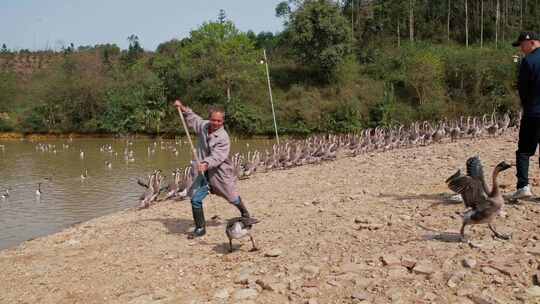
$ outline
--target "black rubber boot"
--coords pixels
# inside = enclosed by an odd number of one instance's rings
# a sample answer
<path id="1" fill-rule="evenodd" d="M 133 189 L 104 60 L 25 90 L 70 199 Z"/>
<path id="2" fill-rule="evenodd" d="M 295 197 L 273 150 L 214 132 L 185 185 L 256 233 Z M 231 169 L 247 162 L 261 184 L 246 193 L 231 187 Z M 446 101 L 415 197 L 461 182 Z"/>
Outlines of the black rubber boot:
<path id="1" fill-rule="evenodd" d="M 237 204 L 233 204 L 237 207 L 241 214 L 241 217 L 249 218 L 250 216 L 250 215 L 247 209 L 243 203 L 241 199 L 241 197 L 239 197 L 239 203 Z"/>
<path id="2" fill-rule="evenodd" d="M 196 208 L 192 207 L 192 211 L 195 224 L 195 228 L 193 232 L 192 233 L 192 237 L 200 237 L 206 234 L 205 226 L 206 226 L 204 215 L 204 211 L 203 208 Z"/>

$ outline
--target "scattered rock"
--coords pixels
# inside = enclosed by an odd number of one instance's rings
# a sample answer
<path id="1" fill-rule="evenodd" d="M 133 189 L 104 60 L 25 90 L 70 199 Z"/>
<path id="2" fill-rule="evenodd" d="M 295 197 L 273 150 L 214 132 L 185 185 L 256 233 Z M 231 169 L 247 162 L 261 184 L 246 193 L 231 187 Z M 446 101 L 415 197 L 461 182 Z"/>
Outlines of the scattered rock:
<path id="1" fill-rule="evenodd" d="M 499 276 L 495 275 L 493 278 L 493 282 L 497 284 L 502 285 L 504 282 L 504 278 L 503 278 Z"/>
<path id="2" fill-rule="evenodd" d="M 477 263 L 475 259 L 471 258 L 467 258 L 463 259 L 462 263 L 464 267 L 473 269 L 474 268 L 476 267 Z"/>
<path id="3" fill-rule="evenodd" d="M 318 304 L 318 301 L 316 299 L 312 298 L 310 298 L 307 302 L 307 304 Z"/>
<path id="4" fill-rule="evenodd" d="M 378 230 L 384 227 L 384 225 L 383 224 L 373 223 L 371 224 L 361 224 L 358 226 L 358 230 L 362 230 L 366 229 L 370 231 L 377 230 Z"/>
<path id="5" fill-rule="evenodd" d="M 342 265 L 340 269 L 342 273 L 360 273 L 365 270 L 368 269 L 367 267 L 361 264 L 351 263 L 347 263 L 343 265 Z"/>
<path id="6" fill-rule="evenodd" d="M 314 275 L 318 275 L 320 271 L 320 268 L 314 265 L 306 265 L 302 267 L 302 270 L 307 273 L 316 276 Z"/>
<path id="7" fill-rule="evenodd" d="M 277 257 L 281 255 L 282 253 L 283 252 L 279 249 L 275 248 L 276 249 L 272 249 L 269 251 L 265 252 L 265 254 L 263 254 L 267 257 Z"/>
<path id="8" fill-rule="evenodd" d="M 464 279 L 466 275 L 466 272 L 462 271 L 457 271 L 453 273 L 452 273 L 449 278 L 447 282 L 447 285 L 452 288 L 456 288 Z"/>
<path id="9" fill-rule="evenodd" d="M 382 261 L 383 265 L 388 266 L 401 265 L 401 262 L 396 256 L 388 254 L 389 255 L 384 255 L 380 257 L 381 261 Z"/>
<path id="10" fill-rule="evenodd" d="M 483 266 L 481 269 L 482 272 L 486 274 L 493 275 L 498 274 L 498 270 L 495 269 L 490 266 Z"/>
<path id="11" fill-rule="evenodd" d="M 395 279 L 404 278 L 409 276 L 409 273 L 406 268 L 403 267 L 399 265 L 393 265 L 388 268 L 388 277 L 391 278 Z"/>
<path id="12" fill-rule="evenodd" d="M 468 296 L 471 301 L 476 304 L 495 304 L 491 301 L 487 300 L 482 297 L 472 294 L 468 295 Z"/>
<path id="13" fill-rule="evenodd" d="M 428 275 L 434 273 L 434 271 L 433 267 L 431 263 L 427 261 L 421 261 L 417 263 L 413 269 L 413 272 L 420 274 Z"/>
<path id="14" fill-rule="evenodd" d="M 368 299 L 369 297 L 369 295 L 367 293 L 363 292 L 353 292 L 351 296 L 351 297 L 353 300 L 364 301 Z"/>
<path id="15" fill-rule="evenodd" d="M 536 272 L 533 276 L 533 284 L 538 285 L 536 286 L 540 286 L 540 271 Z"/>
<path id="16" fill-rule="evenodd" d="M 531 254 L 535 256 L 540 256 L 540 247 L 532 247 L 534 248 L 529 248 L 527 249 L 527 253 Z"/>
<path id="17" fill-rule="evenodd" d="M 357 224 L 369 224 L 373 221 L 371 219 L 363 218 L 355 218 L 354 222 Z"/>
<path id="18" fill-rule="evenodd" d="M 408 257 L 402 257 L 401 260 L 401 265 L 409 269 L 413 269 L 415 266 L 417 262 L 415 259 Z"/>
<path id="19" fill-rule="evenodd" d="M 532 286 L 526 290 L 526 292 L 529 296 L 536 297 L 540 297 L 540 286 Z"/>
<path id="20" fill-rule="evenodd" d="M 476 291 L 471 289 L 465 288 L 460 288 L 458 289 L 457 290 L 456 295 L 460 297 L 464 297 L 472 294 Z"/>
<path id="21" fill-rule="evenodd" d="M 225 299 L 229 298 L 230 295 L 228 290 L 226 288 L 218 291 L 214 294 L 214 298 L 221 299 Z"/>
<path id="22" fill-rule="evenodd" d="M 326 283 L 331 286 L 335 287 L 339 287 L 342 285 L 337 282 L 338 281 L 332 280 L 328 280 Z"/>
<path id="23" fill-rule="evenodd" d="M 257 290 L 249 288 L 245 289 L 240 289 L 235 291 L 233 297 L 236 300 L 240 300 L 253 299 L 257 297 L 259 295 L 258 294 Z"/>

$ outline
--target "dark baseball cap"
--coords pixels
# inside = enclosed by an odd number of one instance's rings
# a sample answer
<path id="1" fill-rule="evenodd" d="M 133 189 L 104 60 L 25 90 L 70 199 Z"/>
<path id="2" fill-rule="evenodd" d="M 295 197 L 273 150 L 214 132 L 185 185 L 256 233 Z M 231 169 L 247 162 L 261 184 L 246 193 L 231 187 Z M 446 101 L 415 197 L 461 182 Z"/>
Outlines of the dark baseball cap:
<path id="1" fill-rule="evenodd" d="M 511 44 L 515 47 L 520 46 L 521 42 L 529 40 L 540 40 L 540 39 L 537 33 L 530 31 L 523 31 L 525 32 L 521 32 L 516 41 Z"/>

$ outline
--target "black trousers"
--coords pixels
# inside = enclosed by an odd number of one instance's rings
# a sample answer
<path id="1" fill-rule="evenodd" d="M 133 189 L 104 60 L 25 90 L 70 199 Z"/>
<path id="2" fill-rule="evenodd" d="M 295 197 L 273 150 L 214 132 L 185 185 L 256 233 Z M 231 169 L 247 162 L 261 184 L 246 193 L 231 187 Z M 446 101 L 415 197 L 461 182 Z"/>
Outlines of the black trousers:
<path id="1" fill-rule="evenodd" d="M 528 180 L 529 158 L 534 155 L 540 140 L 540 118 L 534 117 L 522 117 L 520 127 L 519 134 L 518 149 L 516 152 L 516 163 L 517 171 L 516 175 L 517 179 L 517 189 L 521 188 L 529 184 Z"/>

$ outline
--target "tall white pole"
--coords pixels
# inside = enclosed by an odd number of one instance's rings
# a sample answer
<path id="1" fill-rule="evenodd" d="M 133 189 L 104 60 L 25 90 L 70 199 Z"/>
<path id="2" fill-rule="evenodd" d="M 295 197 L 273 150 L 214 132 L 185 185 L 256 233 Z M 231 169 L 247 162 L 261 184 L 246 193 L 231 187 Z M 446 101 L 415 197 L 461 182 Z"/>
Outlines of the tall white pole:
<path id="1" fill-rule="evenodd" d="M 270 81 L 269 73 L 268 62 L 265 49 L 263 49 L 264 58 L 266 69 L 267 80 L 269 92 L 270 99 L 273 117 L 275 131 L 277 144 L 279 145 L 279 137 L 277 127 L 276 119 L 273 101 L 271 86 Z"/>

